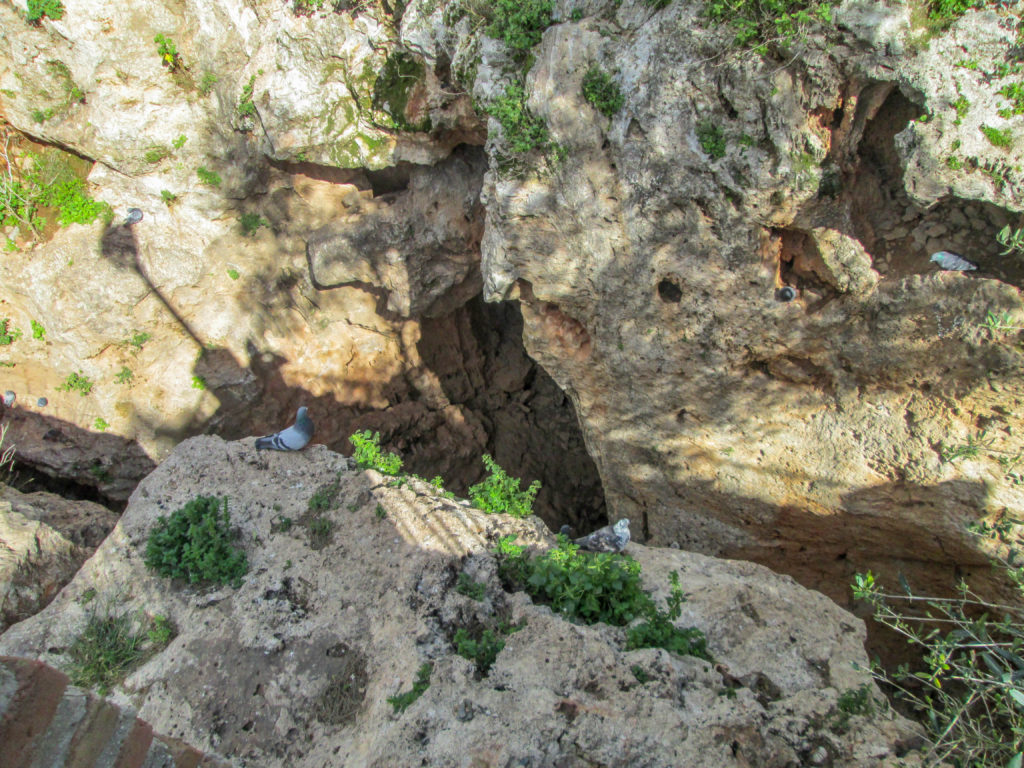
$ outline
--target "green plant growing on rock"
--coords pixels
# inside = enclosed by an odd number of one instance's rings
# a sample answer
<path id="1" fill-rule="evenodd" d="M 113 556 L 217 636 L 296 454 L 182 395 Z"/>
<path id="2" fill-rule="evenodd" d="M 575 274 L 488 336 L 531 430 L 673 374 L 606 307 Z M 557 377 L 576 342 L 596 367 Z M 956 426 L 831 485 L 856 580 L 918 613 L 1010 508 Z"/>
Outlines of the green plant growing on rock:
<path id="1" fill-rule="evenodd" d="M 2 318 L 0 321 L 0 346 L 9 346 L 19 339 L 23 334 L 20 329 L 10 327 L 10 318 Z"/>
<path id="2" fill-rule="evenodd" d="M 244 236 L 251 236 L 257 232 L 260 227 L 270 227 L 270 222 L 258 214 L 252 213 L 243 213 L 240 218 L 240 222 Z"/>
<path id="3" fill-rule="evenodd" d="M 999 129 L 988 125 L 984 125 L 979 128 L 992 146 L 999 148 L 1008 148 L 1012 146 L 1012 133 L 1009 128 Z"/>
<path id="4" fill-rule="evenodd" d="M 477 674 L 481 677 L 486 677 L 500 652 L 505 647 L 505 642 L 490 629 L 483 630 L 477 639 L 472 638 L 466 628 L 461 628 L 456 631 L 453 640 L 456 651 L 459 655 L 475 662 Z"/>
<path id="5" fill-rule="evenodd" d="M 483 601 L 486 593 L 486 583 L 477 582 L 464 572 L 460 572 L 457 580 L 456 591 L 476 601 Z"/>
<path id="6" fill-rule="evenodd" d="M 749 46 L 762 55 L 768 53 L 769 47 L 776 44 L 789 45 L 813 25 L 821 23 L 832 24 L 832 6 L 828 3 L 815 0 L 707 0 L 704 13 L 714 23 L 727 23 L 737 31 L 733 43 L 743 48 Z"/>
<path id="7" fill-rule="evenodd" d="M 247 84 L 243 86 L 237 110 L 238 117 L 247 118 L 256 116 L 256 108 L 253 99 L 253 95 L 254 87 L 257 75 L 252 75 Z"/>
<path id="8" fill-rule="evenodd" d="M 201 77 L 198 87 L 199 92 L 206 97 L 212 91 L 214 86 L 218 81 L 218 76 L 212 72 L 206 71 Z"/>
<path id="9" fill-rule="evenodd" d="M 154 37 L 154 42 L 157 46 L 158 55 L 160 56 L 162 65 L 168 68 L 172 72 L 177 72 L 182 68 L 181 57 L 173 40 L 164 34 L 160 33 Z"/>
<path id="10" fill-rule="evenodd" d="M 493 38 L 502 40 L 515 51 L 524 52 L 539 43 L 545 29 L 553 23 L 553 3 L 549 0 L 494 0 L 492 7 L 492 17 L 486 33 Z"/>
<path id="11" fill-rule="evenodd" d="M 202 376 L 198 375 L 193 375 L 191 379 L 191 388 L 197 390 L 204 391 L 208 389 L 208 385 L 206 381 Z"/>
<path id="12" fill-rule="evenodd" d="M 94 428 L 98 431 L 102 432 L 109 428 L 109 424 L 106 420 L 101 417 L 97 417 L 94 421 Z"/>
<path id="13" fill-rule="evenodd" d="M 169 207 L 178 200 L 178 196 L 170 191 L 163 188 L 160 192 L 161 198 L 163 203 Z"/>
<path id="14" fill-rule="evenodd" d="M 899 634 L 923 654 L 924 670 L 913 672 L 904 664 L 891 673 L 874 664 L 871 671 L 875 678 L 893 688 L 899 697 L 919 714 L 932 743 L 925 758 L 928 765 L 951 764 L 963 766 L 1019 766 L 1024 758 L 1024 625 L 1019 608 L 993 604 L 972 593 L 966 584 L 960 583 L 956 598 L 935 598 L 916 595 L 901 577 L 902 594 L 885 592 L 870 572 L 856 575 L 853 586 L 854 598 L 865 601 L 874 609 L 874 620 Z"/>
<path id="15" fill-rule="evenodd" d="M 594 553 L 581 550 L 564 536 L 559 535 L 557 547 L 533 558 L 529 558 L 524 548 L 514 543 L 514 536 L 503 537 L 498 544 L 499 574 L 511 588 L 525 589 L 534 599 L 551 606 L 557 612 L 587 624 L 602 622 L 616 626 L 625 626 L 642 619 L 627 631 L 627 650 L 649 647 L 661 647 L 675 653 L 710 660 L 703 633 L 697 628 L 679 629 L 672 623 L 681 616 L 681 605 L 684 599 L 676 574 L 671 575 L 672 591 L 668 601 L 668 611 L 662 611 L 642 588 L 640 564 L 628 557 L 609 553 Z"/>
<path id="16" fill-rule="evenodd" d="M 44 326 L 34 319 L 30 321 L 32 330 L 32 337 L 36 340 L 45 340 L 45 336 L 46 332 Z"/>
<path id="17" fill-rule="evenodd" d="M 196 169 L 196 174 L 202 184 L 214 187 L 219 187 L 222 181 L 220 175 L 202 166 L 201 166 Z"/>
<path id="18" fill-rule="evenodd" d="M 953 101 L 951 105 L 954 109 L 957 116 L 954 121 L 954 125 L 960 125 L 963 119 L 968 113 L 970 106 L 968 99 L 961 94 L 957 99 Z"/>
<path id="19" fill-rule="evenodd" d="M 429 662 L 425 662 L 419 669 L 417 673 L 417 677 L 410 691 L 405 692 L 392 697 L 388 697 L 387 701 L 392 705 L 395 712 L 399 713 L 403 712 L 413 703 L 429 688 L 431 675 L 433 670 L 433 664 Z"/>
<path id="20" fill-rule="evenodd" d="M 176 149 L 181 149 L 187 141 L 186 135 L 182 134 L 172 141 L 172 146 Z"/>
<path id="21" fill-rule="evenodd" d="M 134 378 L 133 372 L 128 368 L 123 366 L 115 377 L 115 383 L 122 384 L 130 384 Z"/>
<path id="22" fill-rule="evenodd" d="M 710 121 L 706 121 L 699 124 L 696 129 L 697 138 L 703 152 L 713 159 L 719 159 L 725 156 L 726 152 L 726 141 L 723 130 L 716 124 Z"/>
<path id="23" fill-rule="evenodd" d="M 89 395 L 94 383 L 80 370 L 68 375 L 63 383 L 57 387 L 57 391 L 64 391 L 71 392 L 76 391 L 83 397 Z"/>
<path id="24" fill-rule="evenodd" d="M 1000 255 L 1009 255 L 1015 252 L 1024 253 L 1024 228 L 1019 228 L 1014 230 L 1007 224 L 996 236 L 997 242 L 1005 248 Z"/>
<path id="25" fill-rule="evenodd" d="M 512 153 L 524 154 L 533 150 L 547 150 L 550 146 L 550 135 L 543 119 L 534 115 L 526 106 L 526 93 L 520 84 L 512 84 L 506 87 L 504 95 L 497 98 L 488 106 L 487 112 L 501 124 L 505 140 Z"/>
<path id="26" fill-rule="evenodd" d="M 31 24 L 38 25 L 43 17 L 47 17 L 53 20 L 61 20 L 65 10 L 61 0 L 27 0 L 26 19 Z"/>
<path id="27" fill-rule="evenodd" d="M 373 469 L 385 475 L 395 476 L 400 472 L 403 461 L 396 453 L 383 453 L 380 447 L 380 434 L 369 430 L 357 431 L 348 439 L 355 449 L 353 456 L 359 468 L 364 469 Z"/>
<path id="28" fill-rule="evenodd" d="M 520 490 L 520 479 L 511 477 L 496 463 L 490 455 L 484 454 L 482 460 L 490 475 L 483 481 L 469 488 L 469 497 L 474 506 L 487 513 L 497 513 L 508 514 L 514 517 L 525 517 L 531 514 L 534 500 L 541 487 L 540 481 L 535 480 L 525 491 Z"/>
<path id="29" fill-rule="evenodd" d="M 248 569 L 246 553 L 230 544 L 230 518 L 227 498 L 198 496 L 168 516 L 160 516 L 149 535 L 144 560 L 146 565 L 163 577 L 185 579 L 191 583 L 204 582 L 216 582 L 239 587 Z"/>
<path id="30" fill-rule="evenodd" d="M 155 617 L 151 620 L 141 613 L 132 613 L 101 615 L 95 611 L 89 618 L 85 628 L 66 649 L 68 660 L 66 670 L 73 684 L 85 688 L 96 687 L 101 695 L 105 695 L 131 672 L 151 656 L 166 647 L 173 635 L 173 629 L 164 617 Z"/>
<path id="31" fill-rule="evenodd" d="M 620 110 L 624 103 L 624 98 L 618 85 L 609 74 L 605 72 L 595 65 L 590 68 L 582 80 L 582 91 L 584 98 L 600 112 L 610 118 Z"/>
<path id="32" fill-rule="evenodd" d="M 238 280 L 240 277 L 240 273 L 236 269 L 232 268 L 227 268 L 226 273 L 231 280 Z"/>

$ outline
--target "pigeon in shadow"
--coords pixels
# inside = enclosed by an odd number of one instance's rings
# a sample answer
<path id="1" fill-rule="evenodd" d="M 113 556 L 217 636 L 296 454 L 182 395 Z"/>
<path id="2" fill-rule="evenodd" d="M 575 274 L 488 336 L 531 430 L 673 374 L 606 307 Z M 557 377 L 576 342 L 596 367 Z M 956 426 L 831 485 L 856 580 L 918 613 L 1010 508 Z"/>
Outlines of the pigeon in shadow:
<path id="1" fill-rule="evenodd" d="M 951 271 L 963 271 L 978 270 L 977 265 L 952 252 L 943 251 L 939 251 L 931 255 L 930 261 L 938 264 L 942 270 Z"/>
<path id="2" fill-rule="evenodd" d="M 629 520 L 625 518 L 610 526 L 606 526 L 573 541 L 584 551 L 618 553 L 623 550 L 630 540 Z"/>
<path id="3" fill-rule="evenodd" d="M 310 441 L 314 433 L 314 424 L 308 416 L 306 407 L 299 407 L 295 423 L 291 426 L 272 435 L 261 437 L 255 441 L 255 447 L 259 450 L 297 451 L 303 449 Z"/>

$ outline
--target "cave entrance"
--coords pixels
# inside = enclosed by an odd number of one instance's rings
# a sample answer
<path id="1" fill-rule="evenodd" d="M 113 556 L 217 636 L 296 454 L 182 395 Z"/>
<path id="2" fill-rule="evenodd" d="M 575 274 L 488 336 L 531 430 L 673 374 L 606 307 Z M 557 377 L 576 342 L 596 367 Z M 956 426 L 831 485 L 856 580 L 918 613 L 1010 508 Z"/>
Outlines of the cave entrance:
<path id="1" fill-rule="evenodd" d="M 450 418 L 468 423 L 470 428 L 451 433 L 461 445 L 446 445 L 446 435 L 437 433 L 428 454 L 414 450 L 406 464 L 409 470 L 430 477 L 442 466 L 446 489 L 467 497 L 469 486 L 486 476 L 480 457 L 489 453 L 507 473 L 522 480 L 522 489 L 537 479 L 542 484 L 533 509 L 554 532 L 567 523 L 579 534 L 607 524 L 605 498 L 597 468 L 586 450 L 578 420 L 570 399 L 536 361 L 530 359 L 522 343 L 523 321 L 518 303 L 485 303 L 479 294 L 456 311 L 444 317 L 424 320 L 418 350 L 426 368 L 436 375 L 454 413 Z"/>
<path id="2" fill-rule="evenodd" d="M 950 196 L 925 209 L 915 203 L 905 192 L 903 179 L 904 171 L 896 143 L 897 134 L 905 130 L 911 121 L 921 115 L 922 108 L 894 89 L 885 100 L 875 116 L 866 124 L 853 167 L 845 175 L 842 194 L 846 199 L 851 227 L 849 234 L 857 239 L 872 256 L 873 266 L 883 277 L 894 278 L 933 272 L 936 268 L 928 259 L 939 250 L 953 252 L 977 264 L 979 272 L 1024 289 L 1024 264 L 1014 257 L 1002 255 L 996 235 L 1005 226 L 1019 227 L 1024 225 L 1024 217 L 989 203 Z M 968 172 L 982 173 L 985 169 L 968 167 Z"/>

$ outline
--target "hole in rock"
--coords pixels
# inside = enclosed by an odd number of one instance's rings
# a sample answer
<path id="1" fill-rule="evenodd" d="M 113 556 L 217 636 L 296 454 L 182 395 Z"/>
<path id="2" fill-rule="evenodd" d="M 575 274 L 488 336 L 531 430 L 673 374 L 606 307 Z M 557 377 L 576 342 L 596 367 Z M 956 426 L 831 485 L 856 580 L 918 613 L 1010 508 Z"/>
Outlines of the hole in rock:
<path id="1" fill-rule="evenodd" d="M 663 301 L 671 303 L 680 303 L 683 294 L 681 288 L 675 281 L 666 278 L 659 282 L 657 288 L 659 296 Z"/>
<path id="2" fill-rule="evenodd" d="M 413 168 L 413 163 L 401 162 L 394 166 L 390 166 L 377 171 L 364 171 L 369 180 L 374 196 L 379 196 L 403 191 L 408 189 Z"/>
<path id="3" fill-rule="evenodd" d="M 115 512 L 122 513 L 127 505 L 127 499 L 114 499 L 105 495 L 95 486 L 77 482 L 71 478 L 51 475 L 34 467 L 25 461 L 15 460 L 10 486 L 23 493 L 47 492 L 67 499 L 89 501 L 102 505 Z"/>
<path id="4" fill-rule="evenodd" d="M 527 355 L 522 342 L 523 322 L 518 303 L 485 303 L 479 295 L 448 316 L 424 321 L 418 350 L 426 366 L 436 376 L 451 406 L 449 418 L 434 429 L 429 444 L 412 445 L 407 454 L 407 469 L 427 477 L 442 474 L 447 489 L 466 497 L 470 486 L 485 477 L 481 456 L 489 453 L 506 472 L 520 479 L 523 490 L 535 479 L 542 483 L 533 509 L 554 532 L 567 523 L 581 534 L 608 523 L 603 490 L 594 461 L 587 453 L 572 402 L 545 371 Z"/>

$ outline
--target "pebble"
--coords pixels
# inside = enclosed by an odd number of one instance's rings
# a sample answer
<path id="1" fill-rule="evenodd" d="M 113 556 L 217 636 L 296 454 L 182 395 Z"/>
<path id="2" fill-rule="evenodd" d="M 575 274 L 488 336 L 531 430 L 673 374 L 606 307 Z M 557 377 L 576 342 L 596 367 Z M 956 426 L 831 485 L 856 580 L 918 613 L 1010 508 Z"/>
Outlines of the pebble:
<path id="1" fill-rule="evenodd" d="M 40 397 L 37 401 L 37 406 L 40 407 L 44 407 L 48 405 L 48 400 L 44 397 Z"/>
<path id="2" fill-rule="evenodd" d="M 3 404 L 8 407 L 11 407 L 14 403 L 16 399 L 16 393 L 11 390 L 6 390 L 3 396 Z"/>

